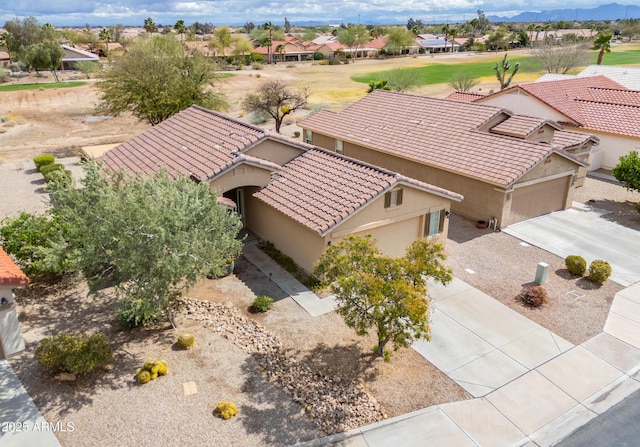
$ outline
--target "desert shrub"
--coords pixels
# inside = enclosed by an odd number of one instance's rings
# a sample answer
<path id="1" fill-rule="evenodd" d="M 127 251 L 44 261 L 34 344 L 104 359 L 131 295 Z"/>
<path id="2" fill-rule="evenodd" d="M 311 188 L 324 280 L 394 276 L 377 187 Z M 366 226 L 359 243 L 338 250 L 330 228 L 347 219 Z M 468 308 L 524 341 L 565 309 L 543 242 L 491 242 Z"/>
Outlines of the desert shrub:
<path id="1" fill-rule="evenodd" d="M 252 308 L 258 312 L 266 312 L 272 307 L 274 300 L 270 297 L 265 295 L 261 295 L 256 297 L 252 304 Z"/>
<path id="2" fill-rule="evenodd" d="M 257 62 L 264 63 L 264 57 L 262 54 L 254 52 L 253 52 L 249 55 L 249 59 L 253 62 Z"/>
<path id="3" fill-rule="evenodd" d="M 65 168 L 63 164 L 57 163 L 50 163 L 52 164 L 47 164 L 40 167 L 39 170 L 43 175 L 45 175 L 51 172 L 59 170 L 64 170 Z"/>
<path id="4" fill-rule="evenodd" d="M 9 81 L 10 79 L 10 71 L 4 69 L 0 69 L 0 83 L 5 83 Z"/>
<path id="5" fill-rule="evenodd" d="M 73 177 L 71 171 L 66 169 L 60 170 L 55 170 L 44 175 L 45 180 L 50 183 L 52 182 L 59 183 L 66 187 L 70 187 L 74 185 Z"/>
<path id="6" fill-rule="evenodd" d="M 46 154 L 44 155 L 40 155 L 33 158 L 34 163 L 37 169 L 40 170 L 42 166 L 53 164 L 55 160 L 55 156 L 53 155 Z"/>
<path id="7" fill-rule="evenodd" d="M 251 124 L 260 124 L 264 123 L 270 119 L 271 117 L 268 113 L 264 112 L 259 112 L 255 113 L 252 113 L 249 120 Z"/>
<path id="8" fill-rule="evenodd" d="M 148 359 L 144 364 L 143 368 L 138 369 L 136 376 L 138 383 L 143 384 L 147 383 L 151 380 L 155 380 L 159 376 L 163 376 L 168 374 L 168 362 L 165 360 L 158 360 Z"/>
<path id="9" fill-rule="evenodd" d="M 254 70 L 261 70 L 265 67 L 264 66 L 262 63 L 258 62 L 252 62 L 251 64 L 251 68 Z"/>
<path id="10" fill-rule="evenodd" d="M 284 67 L 287 68 L 294 68 L 297 66 L 294 64 L 288 64 Z"/>
<path id="11" fill-rule="evenodd" d="M 178 339 L 177 343 L 180 348 L 185 349 L 191 349 L 195 344 L 195 336 L 191 334 L 181 334 L 178 338 Z"/>
<path id="12" fill-rule="evenodd" d="M 113 353 L 106 336 L 100 333 L 90 334 L 79 334 L 63 333 L 55 336 L 46 338 L 41 341 L 35 353 L 36 362 L 52 372 L 66 372 L 76 374 L 87 374 L 97 367 L 107 363 L 112 357 Z"/>
<path id="13" fill-rule="evenodd" d="M 593 282 L 597 284 L 603 284 L 611 275 L 611 267 L 609 263 L 603 260 L 594 260 L 589 266 L 589 274 L 588 279 Z"/>
<path id="14" fill-rule="evenodd" d="M 237 415 L 237 408 L 233 402 L 219 402 L 213 412 L 223 419 L 227 420 Z"/>
<path id="15" fill-rule="evenodd" d="M 329 60 L 325 59 L 323 60 L 321 60 L 317 62 L 317 65 L 330 65 Z"/>
<path id="16" fill-rule="evenodd" d="M 116 319 L 119 326 L 123 329 L 130 330 L 142 326 L 147 326 L 156 323 L 162 315 L 162 311 L 156 302 L 148 299 L 132 297 L 128 297 L 123 299 L 118 303 L 118 307 L 116 315 Z"/>
<path id="17" fill-rule="evenodd" d="M 583 257 L 575 255 L 570 255 L 565 258 L 565 264 L 568 270 L 572 275 L 581 276 L 585 273 L 587 265 L 586 261 Z"/>
<path id="18" fill-rule="evenodd" d="M 337 58 L 332 58 L 328 60 L 328 65 L 339 65 L 343 63 Z"/>
<path id="19" fill-rule="evenodd" d="M 547 303 L 548 299 L 547 293 L 543 286 L 537 285 L 528 285 L 524 286 L 520 294 L 520 298 L 523 303 L 528 306 L 533 307 L 539 307 Z"/>

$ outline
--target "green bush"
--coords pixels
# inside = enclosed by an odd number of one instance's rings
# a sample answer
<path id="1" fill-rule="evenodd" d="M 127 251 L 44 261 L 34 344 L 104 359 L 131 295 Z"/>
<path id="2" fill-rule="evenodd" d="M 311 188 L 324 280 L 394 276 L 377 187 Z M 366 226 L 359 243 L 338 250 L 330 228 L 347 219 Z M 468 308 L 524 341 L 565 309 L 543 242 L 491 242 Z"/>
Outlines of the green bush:
<path id="1" fill-rule="evenodd" d="M 50 163 L 52 164 L 47 164 L 40 167 L 40 172 L 45 176 L 50 173 L 56 171 L 60 170 L 64 170 L 65 168 L 63 164 L 55 163 Z"/>
<path id="2" fill-rule="evenodd" d="M 177 343 L 180 348 L 185 349 L 187 350 L 192 348 L 195 344 L 195 336 L 191 334 L 181 334 L 178 338 L 178 339 Z"/>
<path id="3" fill-rule="evenodd" d="M 219 402 L 216 407 L 215 411 L 213 412 L 223 419 L 227 420 L 237 415 L 237 408 L 233 402 Z"/>
<path id="4" fill-rule="evenodd" d="M 328 62 L 329 65 L 339 65 L 343 63 L 337 58 L 330 58 Z"/>
<path id="5" fill-rule="evenodd" d="M 593 282 L 597 284 L 603 284 L 611 275 L 611 267 L 609 263 L 603 260 L 594 260 L 589 266 L 589 274 L 588 279 Z"/>
<path id="6" fill-rule="evenodd" d="M 74 182 L 73 177 L 71 171 L 66 169 L 61 169 L 63 170 L 57 169 L 59 170 L 54 170 L 44 175 L 45 180 L 49 183 L 60 183 L 62 186 L 69 187 L 73 186 Z"/>
<path id="7" fill-rule="evenodd" d="M 53 164 L 55 160 L 55 156 L 53 155 L 48 155 L 44 154 L 46 155 L 40 155 L 33 158 L 34 163 L 37 169 L 39 170 L 44 166 L 48 165 Z"/>
<path id="8" fill-rule="evenodd" d="M 575 255 L 571 255 L 565 258 L 565 264 L 568 270 L 572 275 L 579 276 L 583 276 L 586 270 L 587 265 L 586 261 L 583 257 Z"/>
<path id="9" fill-rule="evenodd" d="M 147 326 L 156 323 L 162 315 L 162 310 L 158 307 L 157 303 L 151 300 L 143 298 L 128 297 L 122 299 L 118 304 L 116 317 L 118 325 L 123 329 L 130 330 L 142 326 Z"/>
<path id="10" fill-rule="evenodd" d="M 261 295 L 256 297 L 252 304 L 252 307 L 255 311 L 264 313 L 268 311 L 272 306 L 274 302 L 272 298 L 264 295 Z"/>
<path id="11" fill-rule="evenodd" d="M 313 57 L 314 60 L 324 60 L 325 57 L 323 53 L 321 52 L 314 52 Z"/>
<path id="12" fill-rule="evenodd" d="M 89 373 L 95 368 L 108 362 L 112 358 L 113 353 L 106 336 L 100 333 L 90 334 L 79 334 L 63 333 L 42 340 L 35 352 L 36 361 L 41 365 L 52 372 L 66 372 L 80 375 Z"/>
<path id="13" fill-rule="evenodd" d="M 547 303 L 548 299 L 546 291 L 543 286 L 537 285 L 528 285 L 524 286 L 520 294 L 520 298 L 523 303 L 528 306 L 537 308 Z"/>

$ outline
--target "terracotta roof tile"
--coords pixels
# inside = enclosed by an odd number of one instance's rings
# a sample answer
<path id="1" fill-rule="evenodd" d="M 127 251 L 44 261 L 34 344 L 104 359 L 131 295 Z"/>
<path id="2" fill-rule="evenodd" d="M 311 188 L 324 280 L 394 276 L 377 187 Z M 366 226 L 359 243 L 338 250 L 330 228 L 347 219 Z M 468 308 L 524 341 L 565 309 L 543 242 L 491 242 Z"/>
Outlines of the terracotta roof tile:
<path id="1" fill-rule="evenodd" d="M 531 142 L 488 132 L 480 129 L 488 126 L 491 121 L 510 116 L 509 112 L 501 108 L 473 103 L 458 102 L 441 99 L 376 90 L 339 113 L 323 110 L 300 122 L 303 128 L 333 136 L 337 138 L 459 174 L 502 186 L 510 185 L 551 153 L 554 149 L 548 144 Z"/>
<path id="2" fill-rule="evenodd" d="M 255 197 L 317 233 L 323 235 L 386 191 L 398 184 L 403 183 L 458 201 L 462 199 L 462 196 L 437 187 L 402 176 L 382 168 L 349 158 L 318 148 L 312 148 L 283 166 L 272 178 L 269 184 L 254 194 Z"/>
<path id="3" fill-rule="evenodd" d="M 600 140 L 592 135 L 581 132 L 577 132 L 565 130 L 560 131 L 555 131 L 551 143 L 555 147 L 561 149 L 567 149 L 572 148 L 576 146 L 580 146 L 590 141 L 595 144 L 598 144 Z"/>
<path id="4" fill-rule="evenodd" d="M 475 93 L 467 92 L 461 92 L 457 91 L 448 95 L 445 99 L 454 101 L 467 102 L 473 102 L 479 99 L 484 97 L 485 95 Z"/>
<path id="5" fill-rule="evenodd" d="M 0 246 L 0 286 L 4 286 L 21 287 L 29 284 L 29 279 L 13 261 L 5 251 Z"/>
<path id="6" fill-rule="evenodd" d="M 563 128 L 555 122 L 541 118 L 532 117 L 520 115 L 509 117 L 509 118 L 490 129 L 491 132 L 494 133 L 526 139 L 545 125 L 551 126 L 558 130 Z"/>
<path id="7" fill-rule="evenodd" d="M 122 168 L 130 172 L 143 172 L 149 174 L 157 172 L 165 167 L 171 176 L 178 172 L 187 176 L 192 174 L 202 180 L 213 177 L 232 164 L 237 157 L 232 152 L 241 150 L 267 136 L 269 132 L 252 125 L 233 120 L 215 112 L 196 106 L 192 106 L 107 152 L 102 158 L 107 168 L 117 171 Z"/>

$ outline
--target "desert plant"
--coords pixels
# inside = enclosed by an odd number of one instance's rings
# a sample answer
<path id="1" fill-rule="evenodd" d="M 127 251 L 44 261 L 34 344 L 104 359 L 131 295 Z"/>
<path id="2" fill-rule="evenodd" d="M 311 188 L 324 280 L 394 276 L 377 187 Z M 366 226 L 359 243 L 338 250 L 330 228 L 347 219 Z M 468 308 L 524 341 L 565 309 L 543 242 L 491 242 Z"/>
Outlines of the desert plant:
<path id="1" fill-rule="evenodd" d="M 51 172 L 59 170 L 64 170 L 64 165 L 59 163 L 49 163 L 51 164 L 46 164 L 40 167 L 39 170 L 43 175 L 45 175 Z"/>
<path id="2" fill-rule="evenodd" d="M 151 374 L 146 370 L 140 370 L 137 375 L 137 379 L 138 383 L 143 384 L 144 384 L 148 383 L 151 379 Z"/>
<path id="3" fill-rule="evenodd" d="M 40 155 L 33 158 L 34 163 L 37 169 L 40 170 L 42 166 L 53 164 L 55 160 L 55 156 L 54 155 L 44 154 L 45 155 Z"/>
<path id="4" fill-rule="evenodd" d="M 328 65 L 340 65 L 343 63 L 337 58 L 332 58 L 328 60 Z"/>
<path id="5" fill-rule="evenodd" d="M 524 286 L 520 294 L 520 298 L 523 303 L 528 306 L 537 308 L 547 303 L 548 299 L 547 293 L 543 286 L 539 285 L 528 285 Z"/>
<path id="6" fill-rule="evenodd" d="M 262 63 L 258 62 L 252 62 L 251 64 L 251 68 L 254 70 L 261 70 L 265 67 L 264 66 Z"/>
<path id="7" fill-rule="evenodd" d="M 155 301 L 141 298 L 131 297 L 126 297 L 119 301 L 116 316 L 117 324 L 123 329 L 130 330 L 140 326 L 148 326 L 158 321 L 162 315 L 162 309 L 160 309 Z"/>
<path id="8" fill-rule="evenodd" d="M 219 402 L 216 407 L 214 411 L 219 417 L 226 420 L 231 418 L 237 415 L 237 408 L 233 402 Z"/>
<path id="9" fill-rule="evenodd" d="M 67 372 L 75 374 L 87 374 L 97 367 L 106 363 L 112 358 L 113 353 L 106 336 L 100 333 L 96 333 L 91 335 L 83 334 L 62 333 L 52 337 L 44 338 L 36 350 L 35 355 L 36 361 L 45 368 L 53 372 Z"/>
<path id="10" fill-rule="evenodd" d="M 265 295 L 261 295 L 256 297 L 252 304 L 252 308 L 258 312 L 266 312 L 272 307 L 274 300 L 270 297 Z"/>
<path id="11" fill-rule="evenodd" d="M 581 276 L 585 273 L 587 265 L 586 261 L 583 257 L 575 255 L 570 255 L 565 258 L 565 264 L 569 272 L 573 275 L 577 276 Z"/>
<path id="12" fill-rule="evenodd" d="M 191 349 L 195 344 L 195 339 L 194 335 L 190 334 L 181 334 L 178 338 L 177 342 L 179 347 L 183 349 Z"/>
<path id="13" fill-rule="evenodd" d="M 68 187 L 73 186 L 74 183 L 73 176 L 70 170 L 65 169 L 59 170 L 54 170 L 44 175 L 45 180 L 50 183 L 53 182 L 59 183 L 64 186 Z"/>
<path id="14" fill-rule="evenodd" d="M 609 263 L 603 260 L 594 260 L 589 266 L 589 274 L 588 279 L 593 282 L 597 284 L 603 284 L 611 275 L 611 267 Z"/>

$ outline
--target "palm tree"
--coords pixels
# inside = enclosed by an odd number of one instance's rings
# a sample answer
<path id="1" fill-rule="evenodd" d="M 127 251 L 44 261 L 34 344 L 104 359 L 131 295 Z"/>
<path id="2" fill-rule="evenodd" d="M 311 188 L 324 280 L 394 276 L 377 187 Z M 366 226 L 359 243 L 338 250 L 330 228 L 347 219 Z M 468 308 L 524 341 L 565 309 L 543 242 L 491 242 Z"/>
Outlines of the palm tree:
<path id="1" fill-rule="evenodd" d="M 187 31 L 187 29 L 185 25 L 184 20 L 177 20 L 173 28 L 181 37 L 181 41 L 185 40 L 184 39 L 184 35 Z"/>
<path id="2" fill-rule="evenodd" d="M 533 33 L 536 29 L 536 25 L 533 23 L 529 23 L 526 28 L 529 34 L 529 40 L 530 46 L 534 46 L 532 45 L 533 37 Z"/>
<path id="3" fill-rule="evenodd" d="M 269 31 L 269 37 L 264 39 L 262 45 L 266 47 L 268 43 L 268 63 L 270 64 L 273 62 L 271 53 L 272 41 L 273 24 L 269 21 L 270 22 L 265 22 L 262 26 L 263 29 Z"/>
<path id="4" fill-rule="evenodd" d="M 608 33 L 598 33 L 595 38 L 593 45 L 591 48 L 593 50 L 599 50 L 598 58 L 597 61 L 597 65 L 601 65 L 603 57 L 605 52 L 608 53 L 611 51 L 611 42 L 612 34 Z"/>
<path id="5" fill-rule="evenodd" d="M 284 62 L 284 55 L 286 52 L 286 47 L 284 44 L 280 44 L 276 46 L 275 51 L 279 53 L 280 61 L 283 62 Z"/>
<path id="6" fill-rule="evenodd" d="M 451 30 L 451 27 L 447 24 L 446 24 L 442 26 L 442 31 L 444 35 L 445 46 L 444 50 L 446 53 L 447 40 Z"/>
<path id="7" fill-rule="evenodd" d="M 457 36 L 459 31 L 457 27 L 453 26 L 449 28 L 449 35 L 451 39 L 451 47 L 450 52 L 453 53 L 453 49 L 455 41 L 455 39 Z"/>
<path id="8" fill-rule="evenodd" d="M 158 31 L 158 28 L 154 21 L 151 17 L 149 17 L 144 20 L 144 28 L 147 33 L 151 34 Z"/>

